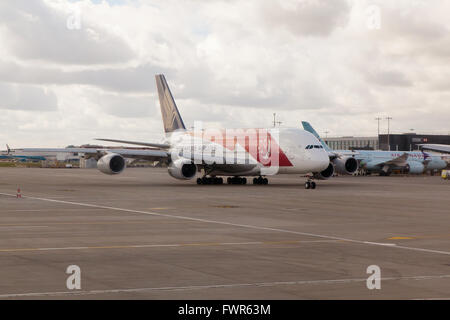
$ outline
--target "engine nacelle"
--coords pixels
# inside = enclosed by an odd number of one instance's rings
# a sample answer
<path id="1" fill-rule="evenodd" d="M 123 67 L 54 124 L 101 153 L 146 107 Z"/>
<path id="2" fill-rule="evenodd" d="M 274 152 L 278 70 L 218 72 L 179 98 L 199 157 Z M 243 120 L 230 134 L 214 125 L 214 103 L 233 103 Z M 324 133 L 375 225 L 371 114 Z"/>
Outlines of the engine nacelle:
<path id="1" fill-rule="evenodd" d="M 362 167 L 367 170 L 370 171 L 376 171 L 380 170 L 379 164 L 373 161 L 369 161 L 369 162 L 363 164 L 361 161 L 361 163 Z"/>
<path id="2" fill-rule="evenodd" d="M 407 172 L 411 174 L 420 174 L 424 172 L 425 167 L 422 163 L 415 161 L 408 162 L 408 163 L 406 167 Z"/>
<path id="3" fill-rule="evenodd" d="M 170 163 L 169 168 L 168 166 L 168 171 L 171 176 L 177 179 L 184 180 L 188 180 L 194 178 L 197 172 L 197 167 L 191 160 L 185 159 L 178 159 L 175 161 Z"/>
<path id="4" fill-rule="evenodd" d="M 334 165 L 330 162 L 328 167 L 326 169 L 319 173 L 313 173 L 314 178 L 317 179 L 322 180 L 326 180 L 332 177 L 334 173 Z"/>
<path id="5" fill-rule="evenodd" d="M 103 173 L 111 175 L 118 174 L 122 172 L 125 168 L 126 166 L 126 162 L 124 158 L 120 155 L 119 154 L 109 153 L 98 160 L 97 164 L 97 168 Z"/>
<path id="6" fill-rule="evenodd" d="M 346 157 L 342 158 L 337 158 L 333 160 L 333 164 L 335 165 L 335 169 L 338 174 L 345 175 L 350 175 L 354 173 L 358 170 L 358 162 L 355 158 L 351 157 Z"/>

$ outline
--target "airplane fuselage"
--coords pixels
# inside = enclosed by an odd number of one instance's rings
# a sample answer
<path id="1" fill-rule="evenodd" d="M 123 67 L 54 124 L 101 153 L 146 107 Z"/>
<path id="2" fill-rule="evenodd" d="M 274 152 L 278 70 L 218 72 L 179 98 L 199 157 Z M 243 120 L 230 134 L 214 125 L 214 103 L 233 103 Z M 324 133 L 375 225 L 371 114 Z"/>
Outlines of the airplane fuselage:
<path id="1" fill-rule="evenodd" d="M 243 175 L 252 176 L 282 174 L 299 174 L 321 172 L 329 166 L 329 158 L 327 153 L 322 147 L 318 139 L 306 131 L 296 128 L 272 128 L 268 129 L 238 129 L 190 131 L 172 133 L 166 142 L 171 145 L 170 152 L 172 158 L 177 157 L 189 159 L 194 159 L 194 163 L 210 166 L 212 175 Z M 310 145 L 313 148 L 305 148 Z"/>
<path id="2" fill-rule="evenodd" d="M 392 151 L 377 151 L 355 150 L 357 153 L 355 157 L 360 161 L 360 165 L 367 170 L 376 172 L 382 170 L 382 167 L 372 164 L 389 161 L 400 157 L 406 153 L 409 157 L 403 162 L 405 164 L 393 165 L 389 168 L 392 170 L 398 170 L 405 169 L 405 167 L 416 168 L 413 173 L 422 173 L 428 170 L 440 170 L 446 168 L 447 162 L 439 155 L 431 155 L 427 153 L 414 151 L 410 152 Z"/>

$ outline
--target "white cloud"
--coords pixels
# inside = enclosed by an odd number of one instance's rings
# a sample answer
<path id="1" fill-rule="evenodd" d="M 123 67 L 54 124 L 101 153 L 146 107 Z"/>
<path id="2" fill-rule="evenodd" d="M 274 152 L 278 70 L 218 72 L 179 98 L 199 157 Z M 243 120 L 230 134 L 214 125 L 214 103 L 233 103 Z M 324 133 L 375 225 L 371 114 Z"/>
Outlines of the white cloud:
<path id="1" fill-rule="evenodd" d="M 447 132 L 449 123 L 442 120 L 442 113 L 448 113 L 450 36 L 447 14 L 450 10 L 450 3 L 443 1 L 361 1 L 353 0 L 325 1 L 321 0 L 175 1 L 68 1 L 58 0 L 28 1 L 20 0 L 0 3 L 0 93 L 2 97 L 0 125 L 8 130 L 0 134 L 0 139 L 11 141 L 18 145 L 60 145 L 85 143 L 98 136 L 150 140 L 161 137 L 162 131 L 153 74 L 165 73 L 186 123 L 190 126 L 194 120 L 203 120 L 207 124 L 233 127 L 270 126 L 274 111 L 285 126 L 299 126 L 301 120 L 308 120 L 321 132 L 328 130 L 333 135 L 374 135 L 376 131 L 376 116 L 393 115 L 393 130 L 401 132 L 413 128 L 425 131 Z M 370 4 L 378 6 L 381 14 L 380 29 L 367 29 L 367 8 Z M 81 10 L 80 30 L 67 28 L 67 20 L 76 8 Z M 30 136 L 40 138 L 30 142 Z"/>
<path id="2" fill-rule="evenodd" d="M 57 98 L 53 91 L 42 87 L 28 85 L 8 84 L 0 83 L 0 109 L 24 110 L 29 111 L 51 111 L 57 109 Z"/>

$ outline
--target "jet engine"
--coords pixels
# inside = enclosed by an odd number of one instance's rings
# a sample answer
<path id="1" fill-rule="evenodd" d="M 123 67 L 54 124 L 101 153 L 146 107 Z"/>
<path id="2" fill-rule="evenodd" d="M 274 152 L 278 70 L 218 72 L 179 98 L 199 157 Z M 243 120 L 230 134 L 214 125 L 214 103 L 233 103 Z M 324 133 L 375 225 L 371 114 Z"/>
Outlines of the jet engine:
<path id="1" fill-rule="evenodd" d="M 97 168 L 103 173 L 111 175 L 118 174 L 122 172 L 125 168 L 126 166 L 126 162 L 124 158 L 120 155 L 119 154 L 109 153 L 98 160 L 97 164 Z"/>
<path id="2" fill-rule="evenodd" d="M 361 162 L 362 167 L 367 170 L 370 171 L 378 171 L 380 168 L 377 163 L 374 162 L 374 161 L 370 161 L 366 163 Z"/>
<path id="3" fill-rule="evenodd" d="M 342 158 L 337 158 L 333 160 L 333 165 L 334 163 L 336 171 L 338 174 L 345 175 L 350 175 L 354 173 L 358 170 L 358 162 L 355 158 L 351 157 L 346 157 Z"/>
<path id="4" fill-rule="evenodd" d="M 197 171 L 197 167 L 191 160 L 185 159 L 178 159 L 175 161 L 170 163 L 169 167 L 168 168 L 168 173 L 173 177 L 177 179 L 186 180 L 192 179 L 196 175 Z"/>
<path id="5" fill-rule="evenodd" d="M 415 161 L 411 162 L 407 162 L 409 163 L 406 165 L 406 171 L 411 174 L 419 174 L 423 173 L 425 168 L 423 164 L 419 162 Z"/>
<path id="6" fill-rule="evenodd" d="M 314 173 L 313 175 L 315 179 L 324 180 L 326 180 L 332 177 L 334 173 L 334 165 L 330 162 L 328 167 L 326 169 L 319 173 Z"/>

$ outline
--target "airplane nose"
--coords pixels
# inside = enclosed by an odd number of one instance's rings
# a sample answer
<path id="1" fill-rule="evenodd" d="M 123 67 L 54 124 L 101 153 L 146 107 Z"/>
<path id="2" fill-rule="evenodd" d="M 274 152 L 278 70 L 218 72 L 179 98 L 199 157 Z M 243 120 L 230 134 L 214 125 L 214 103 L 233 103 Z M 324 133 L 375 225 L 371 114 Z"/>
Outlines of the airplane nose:
<path id="1" fill-rule="evenodd" d="M 319 172 L 326 169 L 329 165 L 330 161 L 327 152 L 323 151 L 325 152 L 322 152 L 318 153 L 317 158 L 318 156 L 317 163 L 318 161 Z"/>

